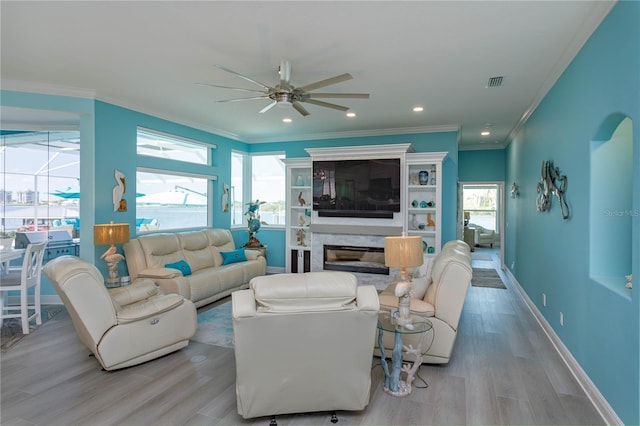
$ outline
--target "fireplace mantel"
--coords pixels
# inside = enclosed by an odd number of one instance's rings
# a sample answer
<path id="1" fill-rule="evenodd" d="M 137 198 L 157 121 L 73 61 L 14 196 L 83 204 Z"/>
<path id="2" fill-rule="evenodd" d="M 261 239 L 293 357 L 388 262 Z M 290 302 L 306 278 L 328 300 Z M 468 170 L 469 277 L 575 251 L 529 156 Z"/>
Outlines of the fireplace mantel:
<path id="1" fill-rule="evenodd" d="M 321 224 L 311 224 L 310 229 L 312 233 L 337 234 L 354 234 L 361 235 L 384 236 L 396 236 L 402 234 L 402 226 L 377 226 L 355 225 L 322 224 Z"/>

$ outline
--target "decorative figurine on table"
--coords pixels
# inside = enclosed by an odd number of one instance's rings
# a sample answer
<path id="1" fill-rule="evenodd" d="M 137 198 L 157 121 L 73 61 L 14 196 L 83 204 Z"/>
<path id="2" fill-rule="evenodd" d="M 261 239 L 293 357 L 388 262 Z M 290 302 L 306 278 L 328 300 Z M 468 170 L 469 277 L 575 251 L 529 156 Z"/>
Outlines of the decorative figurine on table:
<path id="1" fill-rule="evenodd" d="M 243 246 L 246 248 L 259 247 L 263 247 L 262 243 L 257 239 L 255 235 L 259 230 L 262 224 L 268 224 L 260 219 L 259 207 L 267 202 L 256 200 L 246 204 L 249 206 L 247 212 L 243 213 L 248 216 L 247 221 L 247 227 L 249 235 L 249 241 Z"/>

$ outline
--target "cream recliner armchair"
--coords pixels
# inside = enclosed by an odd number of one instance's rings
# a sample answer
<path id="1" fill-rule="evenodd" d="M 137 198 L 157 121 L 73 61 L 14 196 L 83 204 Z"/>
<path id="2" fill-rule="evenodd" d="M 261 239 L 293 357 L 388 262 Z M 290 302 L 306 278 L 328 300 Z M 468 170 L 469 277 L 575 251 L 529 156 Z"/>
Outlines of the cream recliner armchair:
<path id="1" fill-rule="evenodd" d="M 95 266 L 75 256 L 61 256 L 47 263 L 43 270 L 60 296 L 72 320 L 75 329 L 82 343 L 90 349 L 105 370 L 115 370 L 148 361 L 186 346 L 196 330 L 197 322 L 196 310 L 193 303 L 176 294 L 161 294 L 158 287 L 150 279 L 139 280 L 127 286 L 106 290 L 103 277 Z"/>
<path id="2" fill-rule="evenodd" d="M 414 277 L 410 303 L 410 310 L 411 314 L 423 317 L 429 320 L 433 327 L 430 332 L 417 334 L 403 334 L 403 344 L 421 348 L 424 363 L 439 364 L 444 364 L 449 362 L 457 334 L 459 321 L 466 296 L 472 277 L 471 259 L 469 246 L 465 242 L 458 240 L 453 240 L 444 245 L 440 253 L 432 259 L 425 257 L 425 264 L 421 271 L 427 276 Z M 395 295 L 395 283 L 391 283 L 379 296 L 381 310 L 390 311 L 398 306 L 398 299 Z M 393 333 L 383 333 L 383 344 L 389 358 L 394 345 L 393 338 Z M 417 295 L 412 292 L 420 285 L 424 286 L 422 294 Z M 414 361 L 413 356 L 403 352 L 403 360 L 408 361 Z M 379 349 L 376 343 L 376 354 L 380 355 Z"/>
<path id="3" fill-rule="evenodd" d="M 282 414 L 343 410 L 362 410 L 367 406 L 370 397 L 372 360 L 379 307 L 375 286 L 358 286 L 356 276 L 346 272 L 312 272 L 303 274 L 286 274 L 257 277 L 250 280 L 250 289 L 232 292 L 232 314 L 236 367 L 237 412 L 244 418 L 250 418 Z"/>
<path id="4" fill-rule="evenodd" d="M 494 241 L 495 235 L 495 231 L 485 228 L 479 225 L 473 224 L 469 224 L 469 228 L 474 228 L 475 232 L 474 233 L 474 244 L 477 246 L 484 244 L 489 244 L 492 248 Z"/>

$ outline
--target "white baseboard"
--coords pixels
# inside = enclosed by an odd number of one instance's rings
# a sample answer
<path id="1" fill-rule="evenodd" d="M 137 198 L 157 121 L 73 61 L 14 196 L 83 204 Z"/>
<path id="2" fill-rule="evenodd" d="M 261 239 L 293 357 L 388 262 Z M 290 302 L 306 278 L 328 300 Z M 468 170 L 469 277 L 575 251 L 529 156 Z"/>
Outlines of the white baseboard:
<path id="1" fill-rule="evenodd" d="M 622 425 L 624 424 L 598 389 L 568 349 L 564 344 L 521 286 L 515 277 L 507 267 L 503 264 L 502 269 L 518 291 L 521 297 L 530 310 L 569 370 L 594 406 L 604 421 L 608 425 Z"/>

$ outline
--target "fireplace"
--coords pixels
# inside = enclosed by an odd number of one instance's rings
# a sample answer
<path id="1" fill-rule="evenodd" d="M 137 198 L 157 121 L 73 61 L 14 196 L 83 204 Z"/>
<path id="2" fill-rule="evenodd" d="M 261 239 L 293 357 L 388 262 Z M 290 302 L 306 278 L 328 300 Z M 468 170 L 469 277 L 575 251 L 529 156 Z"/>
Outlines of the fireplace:
<path id="1" fill-rule="evenodd" d="M 389 275 L 389 268 L 385 266 L 384 248 L 378 247 L 365 247 L 341 245 L 323 245 L 323 270 L 331 270 L 377 274 Z"/>

